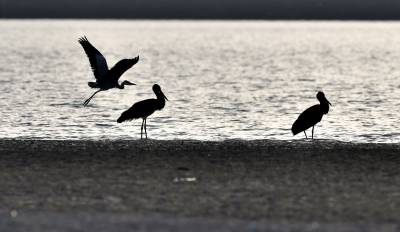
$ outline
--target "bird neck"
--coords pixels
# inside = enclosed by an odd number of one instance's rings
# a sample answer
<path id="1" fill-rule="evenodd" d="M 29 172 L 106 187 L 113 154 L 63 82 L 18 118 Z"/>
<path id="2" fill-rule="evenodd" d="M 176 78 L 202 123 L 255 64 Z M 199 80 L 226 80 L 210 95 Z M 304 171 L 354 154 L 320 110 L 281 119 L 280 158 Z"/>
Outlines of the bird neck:
<path id="1" fill-rule="evenodd" d="M 329 103 L 326 101 L 321 101 L 320 103 L 321 109 L 323 114 L 327 114 L 329 111 Z"/>
<path id="2" fill-rule="evenodd" d="M 163 95 L 159 93 L 156 93 L 158 104 L 158 108 L 160 111 L 163 107 L 164 109 L 165 103 L 165 99 Z"/>
<path id="3" fill-rule="evenodd" d="M 122 84 L 119 84 L 118 83 L 117 88 L 122 89 L 124 89 L 125 85 L 125 84 L 123 81 Z"/>

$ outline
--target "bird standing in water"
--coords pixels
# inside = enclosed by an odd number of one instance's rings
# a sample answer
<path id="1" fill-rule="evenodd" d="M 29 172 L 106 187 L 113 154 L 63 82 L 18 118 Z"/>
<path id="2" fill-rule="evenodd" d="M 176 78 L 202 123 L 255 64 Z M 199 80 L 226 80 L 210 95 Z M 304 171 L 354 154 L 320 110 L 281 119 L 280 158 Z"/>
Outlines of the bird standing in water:
<path id="1" fill-rule="evenodd" d="M 312 138 L 313 140 L 314 130 L 314 126 L 319 122 L 320 122 L 324 114 L 327 114 L 329 111 L 329 107 L 331 104 L 326 98 L 324 93 L 322 92 L 318 92 L 316 96 L 320 104 L 319 104 L 312 106 L 304 111 L 293 124 L 291 130 L 293 134 L 294 135 L 295 135 L 303 131 L 307 139 L 307 135 L 305 131 L 311 127 L 312 127 Z"/>
<path id="2" fill-rule="evenodd" d="M 88 82 L 89 87 L 99 89 L 89 98 L 83 103 L 84 106 L 88 105 L 91 99 L 99 92 L 108 90 L 113 88 L 124 89 L 125 85 L 136 85 L 126 80 L 119 84 L 118 82 L 123 73 L 129 69 L 139 61 L 139 56 L 132 59 L 123 59 L 118 62 L 115 66 L 110 69 L 108 67 L 105 57 L 90 43 L 86 37 L 83 37 L 78 40 L 88 57 L 93 72 L 97 82 Z"/>
<path id="3" fill-rule="evenodd" d="M 152 88 L 154 92 L 157 97 L 156 99 L 147 99 L 136 103 L 131 107 L 127 110 L 121 114 L 121 115 L 116 122 L 121 123 L 125 121 L 130 121 L 136 119 L 142 118 L 141 133 L 141 140 L 143 137 L 143 127 L 144 129 L 146 138 L 147 140 L 147 128 L 146 130 L 147 122 L 147 117 L 151 115 L 157 110 L 161 110 L 164 108 L 165 104 L 165 100 L 169 101 L 168 100 L 167 98 L 161 90 L 160 86 L 156 84 L 154 84 Z"/>

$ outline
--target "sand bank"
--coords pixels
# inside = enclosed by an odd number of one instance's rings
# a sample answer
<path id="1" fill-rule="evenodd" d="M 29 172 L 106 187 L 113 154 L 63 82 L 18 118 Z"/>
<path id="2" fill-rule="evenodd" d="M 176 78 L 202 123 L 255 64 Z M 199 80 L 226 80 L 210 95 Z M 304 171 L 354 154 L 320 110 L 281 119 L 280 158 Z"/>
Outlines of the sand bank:
<path id="1" fill-rule="evenodd" d="M 102 222 L 106 228 L 122 218 L 126 226 L 142 226 L 147 223 L 171 226 L 171 231 L 186 231 L 190 228 L 198 229 L 212 224 L 216 231 L 228 231 L 232 223 L 243 230 L 262 229 L 278 226 L 279 230 L 295 227 L 301 231 L 309 231 L 316 226 L 323 231 L 331 231 L 342 226 L 344 231 L 365 231 L 367 227 L 393 232 L 400 220 L 400 144 L 357 144 L 334 141 L 279 141 L 261 140 L 253 141 L 233 140 L 217 142 L 190 141 L 51 141 L 17 140 L 0 140 L 0 206 L 0 214 L 8 215 L 15 210 L 18 214 L 17 218 L 3 216 L 0 227 L 24 224 L 33 227 L 40 218 L 56 218 L 49 224 L 43 223 L 42 228 L 58 228 L 71 223 L 81 228 Z"/>

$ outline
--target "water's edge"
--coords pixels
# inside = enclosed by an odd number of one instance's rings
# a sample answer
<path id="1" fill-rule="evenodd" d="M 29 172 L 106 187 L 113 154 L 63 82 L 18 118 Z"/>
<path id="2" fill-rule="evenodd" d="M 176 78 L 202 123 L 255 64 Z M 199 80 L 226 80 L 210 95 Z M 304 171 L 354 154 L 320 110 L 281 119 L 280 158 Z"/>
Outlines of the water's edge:
<path id="1" fill-rule="evenodd" d="M 28 140 L 0 139 L 0 151 L 36 152 L 43 151 L 53 152 L 102 151 L 131 151 L 160 152 L 164 151 L 169 153 L 186 151 L 195 152 L 209 152 L 213 151 L 230 152 L 259 152 L 257 151 L 270 152 L 289 151 L 296 152 L 347 152 L 384 151 L 400 152 L 400 143 L 359 143 L 345 142 L 333 140 L 294 140 L 290 141 L 280 140 L 235 140 L 213 141 L 187 140 Z"/>

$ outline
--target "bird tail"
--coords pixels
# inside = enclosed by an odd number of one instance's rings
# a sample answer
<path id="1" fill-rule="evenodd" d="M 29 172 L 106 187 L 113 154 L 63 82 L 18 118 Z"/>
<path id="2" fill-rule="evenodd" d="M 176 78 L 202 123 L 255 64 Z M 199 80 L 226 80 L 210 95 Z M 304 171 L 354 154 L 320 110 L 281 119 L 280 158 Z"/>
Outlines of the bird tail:
<path id="1" fill-rule="evenodd" d="M 98 83 L 96 82 L 88 82 L 88 86 L 92 88 L 98 88 Z"/>
<path id="2" fill-rule="evenodd" d="M 123 112 L 119 118 L 117 120 L 118 123 L 121 123 L 125 121 L 132 121 L 134 119 L 140 118 L 139 114 L 138 116 L 137 114 L 134 110 L 130 109 L 126 110 L 128 111 Z"/>
<path id="3" fill-rule="evenodd" d="M 301 132 L 302 130 L 300 127 L 300 126 L 297 120 L 293 123 L 291 130 L 293 134 L 294 135 L 295 135 Z"/>
<path id="4" fill-rule="evenodd" d="M 127 112 L 123 112 L 119 118 L 117 120 L 118 123 L 121 123 L 127 120 L 126 115 L 125 113 Z"/>

